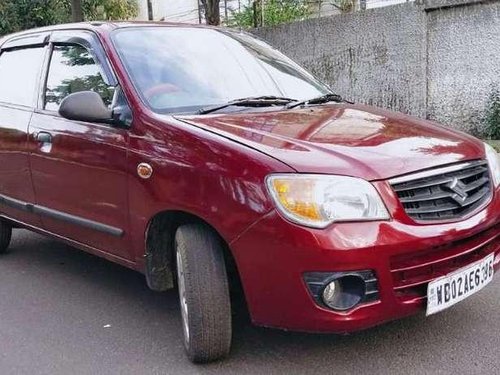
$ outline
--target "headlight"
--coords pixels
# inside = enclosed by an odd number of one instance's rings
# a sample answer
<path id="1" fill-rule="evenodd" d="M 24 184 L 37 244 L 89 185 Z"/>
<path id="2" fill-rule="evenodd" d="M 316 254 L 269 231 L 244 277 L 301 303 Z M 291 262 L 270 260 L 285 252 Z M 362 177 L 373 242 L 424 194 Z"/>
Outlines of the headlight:
<path id="1" fill-rule="evenodd" d="M 283 174 L 269 175 L 265 181 L 279 211 L 292 222 L 311 227 L 324 228 L 333 222 L 344 221 L 386 220 L 390 218 L 389 214 L 378 193 L 370 182 L 357 178 L 342 176 L 312 175 Z"/>
<path id="2" fill-rule="evenodd" d="M 500 185 L 500 156 L 495 150 L 493 147 L 485 143 L 485 145 L 486 157 L 489 165 L 493 180 L 494 186 L 497 189 Z"/>

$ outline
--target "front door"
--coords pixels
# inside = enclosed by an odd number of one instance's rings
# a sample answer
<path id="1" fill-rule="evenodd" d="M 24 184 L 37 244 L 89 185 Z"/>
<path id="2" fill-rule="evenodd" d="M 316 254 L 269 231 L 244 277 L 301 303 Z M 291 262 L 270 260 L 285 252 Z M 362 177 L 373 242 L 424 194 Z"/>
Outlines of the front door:
<path id="1" fill-rule="evenodd" d="M 99 60 L 94 37 L 90 35 L 84 35 L 79 39 L 73 32 L 67 40 L 60 36 L 50 43 L 51 55 L 46 82 L 39 109 L 33 116 L 29 127 L 31 150 L 30 161 L 37 206 L 45 229 L 51 232 L 84 244 L 126 260 L 131 258 L 128 236 L 127 157 L 128 131 L 104 124 L 70 121 L 59 116 L 58 109 L 61 102 L 67 95 L 78 91 L 91 90 L 99 93 L 106 104 L 111 105 L 115 87 L 105 75 L 104 62 Z"/>

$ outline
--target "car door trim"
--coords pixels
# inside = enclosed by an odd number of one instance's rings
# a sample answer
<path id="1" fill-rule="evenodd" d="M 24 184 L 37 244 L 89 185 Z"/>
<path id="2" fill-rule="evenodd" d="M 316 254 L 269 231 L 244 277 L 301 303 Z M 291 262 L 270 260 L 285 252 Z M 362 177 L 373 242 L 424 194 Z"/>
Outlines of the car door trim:
<path id="1" fill-rule="evenodd" d="M 51 32 L 36 32 L 34 33 L 26 34 L 14 37 L 4 40 L 4 42 L 1 46 L 1 51 L 13 49 L 22 48 L 39 47 L 48 44 L 50 37 Z"/>
<path id="2" fill-rule="evenodd" d="M 123 236 L 124 230 L 98 222 L 63 212 L 38 205 L 29 203 L 13 198 L 4 195 L 0 195 L 0 204 L 13 208 L 37 214 L 83 227 L 91 229 L 117 237 Z"/>
<path id="3" fill-rule="evenodd" d="M 0 218 L 8 221 L 9 222 L 13 223 L 15 227 L 25 228 L 34 232 L 39 233 L 43 235 L 50 236 L 82 250 L 120 264 L 131 269 L 137 270 L 137 263 L 126 258 L 121 257 L 108 252 L 103 251 L 99 249 L 83 243 L 47 230 L 39 227 L 37 227 L 17 219 L 12 218 L 7 215 L 0 213 Z"/>
<path id="4" fill-rule="evenodd" d="M 28 212 L 34 212 L 34 208 L 33 205 L 23 201 L 14 198 L 8 197 L 4 195 L 0 195 L 0 204 L 13 208 Z"/>

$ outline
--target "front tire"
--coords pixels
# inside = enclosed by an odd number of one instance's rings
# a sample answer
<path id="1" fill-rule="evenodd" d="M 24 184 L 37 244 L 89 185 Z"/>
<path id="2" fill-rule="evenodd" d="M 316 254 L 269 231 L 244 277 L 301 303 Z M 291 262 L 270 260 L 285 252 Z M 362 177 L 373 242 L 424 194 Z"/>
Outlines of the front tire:
<path id="1" fill-rule="evenodd" d="M 176 261 L 177 267 L 177 278 L 183 326 L 185 349 L 190 360 L 195 363 L 205 363 L 221 359 L 228 355 L 230 350 L 232 333 L 231 308 L 228 281 L 223 253 L 223 247 L 219 238 L 210 228 L 201 224 L 187 224 L 178 228 L 175 238 Z"/>
<path id="2" fill-rule="evenodd" d="M 12 226 L 8 223 L 4 221 L 0 221 L 0 254 L 4 254 L 9 251 L 8 250 L 9 244 L 10 246 L 12 231 Z"/>

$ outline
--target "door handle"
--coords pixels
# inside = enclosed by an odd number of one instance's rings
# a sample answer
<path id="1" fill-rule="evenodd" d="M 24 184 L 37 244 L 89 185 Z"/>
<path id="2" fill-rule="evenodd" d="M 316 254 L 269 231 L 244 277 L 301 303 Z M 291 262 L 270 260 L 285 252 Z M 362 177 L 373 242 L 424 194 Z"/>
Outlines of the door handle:
<path id="1" fill-rule="evenodd" d="M 52 136 L 50 133 L 44 132 L 40 132 L 35 135 L 36 140 L 41 143 L 52 143 Z"/>

